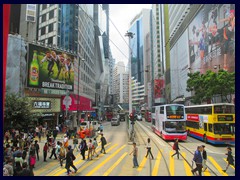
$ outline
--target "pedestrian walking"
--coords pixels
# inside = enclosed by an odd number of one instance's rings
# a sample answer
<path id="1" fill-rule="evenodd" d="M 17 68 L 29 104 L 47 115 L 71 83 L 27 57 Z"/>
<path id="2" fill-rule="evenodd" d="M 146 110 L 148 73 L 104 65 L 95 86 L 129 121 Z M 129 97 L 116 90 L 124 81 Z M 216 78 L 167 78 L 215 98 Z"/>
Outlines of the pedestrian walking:
<path id="1" fill-rule="evenodd" d="M 73 145 L 74 145 L 73 151 L 76 149 L 78 153 L 78 146 L 77 148 L 78 142 L 78 140 L 75 134 L 73 141 Z"/>
<path id="2" fill-rule="evenodd" d="M 64 137 L 63 144 L 66 150 L 67 150 L 68 146 L 69 146 L 67 134 L 64 134 Z"/>
<path id="3" fill-rule="evenodd" d="M 39 156 L 40 148 L 37 140 L 35 140 L 35 144 L 34 144 L 37 158 L 38 162 L 39 160 Z"/>
<path id="4" fill-rule="evenodd" d="M 73 162 L 76 158 L 73 153 L 73 150 L 70 144 L 68 147 L 68 151 L 66 155 L 66 164 L 65 168 L 67 169 L 67 173 L 69 176 L 71 171 L 70 168 L 71 167 L 75 170 L 75 174 L 77 172 L 77 168 L 74 166 Z"/>
<path id="5" fill-rule="evenodd" d="M 65 149 L 62 143 L 60 141 L 59 144 L 60 148 L 59 155 L 59 159 L 61 168 L 63 165 L 63 161 L 65 158 Z"/>
<path id="6" fill-rule="evenodd" d="M 48 147 L 48 143 L 46 142 L 43 148 L 43 149 L 44 162 L 47 162 L 46 157 L 47 157 Z"/>
<path id="7" fill-rule="evenodd" d="M 195 172 L 198 171 L 198 175 L 201 176 L 202 176 L 202 166 L 203 168 L 202 164 L 203 158 L 202 159 L 202 154 L 201 154 L 203 149 L 202 146 L 198 146 L 196 152 L 195 150 L 193 161 L 195 162 L 196 166 L 196 168 L 192 170 L 191 171 L 194 176 L 195 174 Z"/>
<path id="8" fill-rule="evenodd" d="M 225 172 L 226 172 L 229 166 L 229 165 L 233 165 L 234 167 L 234 160 L 232 155 L 232 151 L 231 147 L 227 147 L 227 153 L 224 155 L 227 155 L 227 163 L 228 163 L 225 170 L 222 171 Z"/>
<path id="9" fill-rule="evenodd" d="M 21 175 L 19 176 L 34 176 L 34 175 L 33 171 L 29 168 L 28 169 L 28 165 L 25 161 L 22 166 L 22 170 L 19 174 Z"/>
<path id="10" fill-rule="evenodd" d="M 88 149 L 86 142 L 86 140 L 82 139 L 82 140 L 79 146 L 80 151 L 82 156 L 82 160 L 85 160 L 85 151 L 89 150 Z"/>
<path id="11" fill-rule="evenodd" d="M 101 154 L 103 152 L 105 154 L 106 154 L 105 147 L 104 147 L 107 143 L 106 139 L 102 133 L 101 136 L 101 140 L 100 138 L 101 146 L 101 152 L 100 150 Z"/>
<path id="12" fill-rule="evenodd" d="M 53 138 L 53 142 L 51 142 L 51 147 L 52 149 L 51 154 L 49 158 L 51 159 L 54 154 L 55 160 L 57 159 L 56 152 L 56 148 L 57 146 L 54 139 Z"/>
<path id="13" fill-rule="evenodd" d="M 174 155 L 177 155 L 178 160 L 179 158 L 179 151 L 180 149 L 178 143 L 178 139 L 176 138 L 174 143 L 173 146 L 173 150 L 177 151 L 170 157 L 176 156 Z"/>
<path id="14" fill-rule="evenodd" d="M 139 167 L 137 158 L 138 154 L 138 147 L 137 149 L 136 144 L 134 141 L 133 145 L 133 149 L 131 153 L 129 155 L 133 154 L 133 168 Z"/>
<path id="15" fill-rule="evenodd" d="M 90 138 L 88 145 L 88 160 L 92 160 L 92 140 Z"/>
<path id="16" fill-rule="evenodd" d="M 203 169 L 203 173 L 207 168 L 206 164 L 207 158 L 207 153 L 205 149 L 205 147 L 206 146 L 202 145 L 203 150 L 202 153 L 203 163 L 202 161 Z"/>
<path id="17" fill-rule="evenodd" d="M 36 151 L 35 146 L 32 142 L 29 152 L 29 168 L 32 169 L 34 168 L 36 161 Z"/>
<path id="18" fill-rule="evenodd" d="M 55 128 L 53 131 L 53 135 L 54 141 L 55 141 L 58 134 L 58 130 Z"/>
<path id="19" fill-rule="evenodd" d="M 153 160 L 154 158 L 152 154 L 151 149 L 150 138 L 147 139 L 147 143 L 146 150 L 147 148 L 147 153 L 145 157 L 148 158 L 146 157 L 150 154 Z"/>
<path id="20" fill-rule="evenodd" d="M 93 145 L 92 148 L 92 155 L 93 157 L 95 153 L 98 158 L 98 155 L 96 151 L 97 146 L 98 148 L 98 143 L 97 142 L 95 137 L 92 144 Z"/>

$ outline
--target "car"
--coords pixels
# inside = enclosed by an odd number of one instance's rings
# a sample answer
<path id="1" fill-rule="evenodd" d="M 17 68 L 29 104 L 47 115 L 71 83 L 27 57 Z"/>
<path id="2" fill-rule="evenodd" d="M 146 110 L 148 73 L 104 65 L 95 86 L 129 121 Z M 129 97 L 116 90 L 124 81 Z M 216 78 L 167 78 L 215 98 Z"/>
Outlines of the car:
<path id="1" fill-rule="evenodd" d="M 120 122 L 118 118 L 112 118 L 111 121 L 111 126 L 117 125 L 116 126 L 120 125 Z"/>
<path id="2" fill-rule="evenodd" d="M 137 120 L 140 121 L 142 121 L 142 115 L 140 114 L 137 115 Z"/>
<path id="3" fill-rule="evenodd" d="M 125 121 L 125 113 L 120 113 L 119 116 L 119 120 L 121 121 Z"/>

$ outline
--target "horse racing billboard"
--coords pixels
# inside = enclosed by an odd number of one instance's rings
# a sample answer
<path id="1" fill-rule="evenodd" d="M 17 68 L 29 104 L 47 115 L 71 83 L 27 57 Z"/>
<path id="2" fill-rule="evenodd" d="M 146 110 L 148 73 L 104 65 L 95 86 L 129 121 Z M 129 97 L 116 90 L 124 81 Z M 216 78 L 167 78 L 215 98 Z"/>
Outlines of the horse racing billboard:
<path id="1" fill-rule="evenodd" d="M 74 91 L 74 56 L 67 53 L 56 50 L 55 49 L 47 48 L 31 44 L 29 44 L 28 51 L 28 71 L 27 86 L 37 88 L 45 88 L 54 89 L 65 90 Z"/>

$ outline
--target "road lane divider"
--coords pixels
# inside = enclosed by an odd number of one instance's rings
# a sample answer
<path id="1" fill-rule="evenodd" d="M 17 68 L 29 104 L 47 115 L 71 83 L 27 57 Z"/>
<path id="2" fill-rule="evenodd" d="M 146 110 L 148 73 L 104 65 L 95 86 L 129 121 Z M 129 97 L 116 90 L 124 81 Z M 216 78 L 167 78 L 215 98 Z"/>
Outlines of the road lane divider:
<path id="1" fill-rule="evenodd" d="M 104 176 L 108 176 L 114 169 L 115 168 L 116 168 L 121 161 L 125 158 L 128 153 L 126 152 L 111 166 L 103 175 Z"/>
<path id="2" fill-rule="evenodd" d="M 90 176 L 96 171 L 99 169 L 110 160 L 119 153 L 122 149 L 126 147 L 126 145 L 124 145 L 122 146 L 112 154 L 108 157 L 102 162 L 96 166 L 89 172 L 85 175 L 87 176 Z"/>

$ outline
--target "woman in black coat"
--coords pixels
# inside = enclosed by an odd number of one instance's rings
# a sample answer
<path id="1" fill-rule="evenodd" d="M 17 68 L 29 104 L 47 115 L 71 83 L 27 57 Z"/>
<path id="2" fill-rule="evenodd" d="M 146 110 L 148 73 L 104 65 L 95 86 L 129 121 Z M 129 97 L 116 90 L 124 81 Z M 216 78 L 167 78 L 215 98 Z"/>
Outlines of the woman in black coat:
<path id="1" fill-rule="evenodd" d="M 232 155 L 232 151 L 231 147 L 227 147 L 227 151 L 229 151 L 224 155 L 227 155 L 227 161 L 228 163 L 226 169 L 222 171 L 226 172 L 229 166 L 229 165 L 233 165 L 234 167 L 234 160 Z"/>

